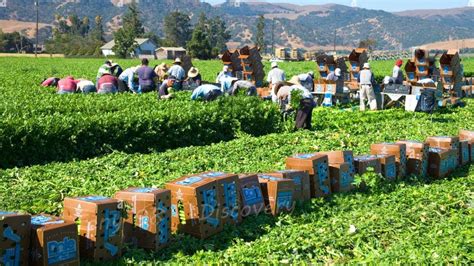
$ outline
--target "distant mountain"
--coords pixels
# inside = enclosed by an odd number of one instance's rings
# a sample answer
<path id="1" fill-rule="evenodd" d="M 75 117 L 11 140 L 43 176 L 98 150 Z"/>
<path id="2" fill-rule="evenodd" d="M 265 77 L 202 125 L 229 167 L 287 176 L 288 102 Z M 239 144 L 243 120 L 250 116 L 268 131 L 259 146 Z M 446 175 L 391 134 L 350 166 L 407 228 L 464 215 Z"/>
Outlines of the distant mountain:
<path id="1" fill-rule="evenodd" d="M 139 0 L 139 6 L 143 15 L 142 19 L 148 30 L 153 31 L 162 36 L 163 19 L 168 12 L 179 10 L 189 14 L 195 21 L 200 13 L 204 12 L 210 16 L 221 16 L 225 19 L 233 37 L 229 45 L 235 46 L 252 43 L 258 16 L 264 15 L 267 20 L 266 27 L 266 40 L 269 45 L 272 40 L 272 27 L 274 33 L 273 39 L 276 46 L 289 46 L 310 49 L 317 49 L 333 47 L 335 39 L 338 47 L 356 47 L 361 39 L 371 38 L 377 40 L 377 49 L 397 49 L 401 47 L 409 47 L 449 40 L 474 38 L 474 8 L 462 8 L 443 10 L 419 10 L 391 13 L 379 10 L 371 10 L 332 4 L 326 5 L 309 5 L 303 6 L 291 4 L 256 2 L 242 2 L 239 7 L 229 2 L 214 6 L 195 0 Z M 51 24 L 54 20 L 55 14 L 67 15 L 74 12 L 81 17 L 88 16 L 92 18 L 100 14 L 107 23 L 109 33 L 120 26 L 120 18 L 126 10 L 126 4 L 132 0 L 40 0 L 40 23 Z M 35 18 L 34 0 L 9 0 L 6 8 L 0 8 L 0 20 L 10 20 L 12 24 L 16 20 L 30 22 Z"/>

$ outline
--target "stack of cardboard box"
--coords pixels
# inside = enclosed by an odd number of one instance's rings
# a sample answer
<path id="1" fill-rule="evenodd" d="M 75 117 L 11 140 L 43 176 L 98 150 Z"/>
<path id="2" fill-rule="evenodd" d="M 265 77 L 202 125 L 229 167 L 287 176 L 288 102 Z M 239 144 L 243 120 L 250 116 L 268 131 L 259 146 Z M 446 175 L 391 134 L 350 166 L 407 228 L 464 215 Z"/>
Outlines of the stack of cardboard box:
<path id="1" fill-rule="evenodd" d="M 407 156 L 406 145 L 398 143 L 381 143 L 377 144 L 371 144 L 371 154 L 376 155 L 394 155 L 396 160 L 397 170 L 397 177 L 401 179 L 406 176 L 406 170 Z"/>
<path id="2" fill-rule="evenodd" d="M 286 159 L 286 169 L 292 169 L 306 171 L 310 174 L 310 189 L 312 198 L 329 196 L 331 193 L 331 184 L 329 174 L 328 156 L 323 154 L 315 153 L 310 154 L 301 154 L 295 155 Z"/>
<path id="3" fill-rule="evenodd" d="M 461 129 L 459 136 L 461 141 L 466 141 L 468 142 L 469 152 L 470 162 L 474 162 L 474 131 L 462 130 Z"/>
<path id="4" fill-rule="evenodd" d="M 28 265 L 29 251 L 30 239 L 31 217 L 30 215 L 11 212 L 0 211 L 0 253 L 2 265 Z"/>
<path id="5" fill-rule="evenodd" d="M 263 174 L 259 174 L 258 176 L 263 196 L 267 209 L 275 216 L 283 212 L 290 213 L 294 208 L 295 185 L 294 181 L 290 179 L 279 178 L 272 176 Z"/>
<path id="6" fill-rule="evenodd" d="M 406 145 L 407 159 L 407 175 L 414 175 L 418 176 L 423 177 L 427 176 L 429 163 L 428 159 L 429 155 L 429 144 L 425 142 L 413 141 L 398 141 L 397 143 Z"/>

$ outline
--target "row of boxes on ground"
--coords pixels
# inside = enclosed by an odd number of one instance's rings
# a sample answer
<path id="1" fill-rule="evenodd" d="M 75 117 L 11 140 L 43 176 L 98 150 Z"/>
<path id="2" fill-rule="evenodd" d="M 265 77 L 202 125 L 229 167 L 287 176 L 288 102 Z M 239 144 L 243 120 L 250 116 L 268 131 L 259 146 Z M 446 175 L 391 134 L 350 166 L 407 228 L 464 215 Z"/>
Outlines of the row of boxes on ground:
<path id="1" fill-rule="evenodd" d="M 3 264 L 28 261 L 28 253 L 32 265 L 77 265 L 79 260 L 78 249 L 81 256 L 97 260 L 104 260 L 120 256 L 122 243 L 129 243 L 147 249 L 158 250 L 167 245 L 171 231 L 181 231 L 203 238 L 220 232 L 225 224 L 238 224 L 243 217 L 267 211 L 274 215 L 293 210 L 295 201 L 304 201 L 316 197 L 324 197 L 336 192 L 343 192 L 351 190 L 355 173 L 363 174 L 370 167 L 388 179 L 393 179 L 410 174 L 421 176 L 428 175 L 439 178 L 446 176 L 460 164 L 465 165 L 474 158 L 474 132 L 462 131 L 459 137 L 436 137 L 428 138 L 426 142 L 403 141 L 395 143 L 375 144 L 371 146 L 371 155 L 354 157 L 351 151 L 341 151 L 296 155 L 287 159 L 287 168 L 291 169 L 268 174 L 239 176 L 217 172 L 211 172 L 181 178 L 167 184 L 169 190 L 150 188 L 133 188 L 116 193 L 115 199 L 97 196 L 65 198 L 63 218 L 47 216 L 38 216 L 20 215 L 12 213 L 0 213 L 1 235 L 7 240 L 0 243 L 0 252 Z M 79 239 L 77 232 L 79 226 Z"/>

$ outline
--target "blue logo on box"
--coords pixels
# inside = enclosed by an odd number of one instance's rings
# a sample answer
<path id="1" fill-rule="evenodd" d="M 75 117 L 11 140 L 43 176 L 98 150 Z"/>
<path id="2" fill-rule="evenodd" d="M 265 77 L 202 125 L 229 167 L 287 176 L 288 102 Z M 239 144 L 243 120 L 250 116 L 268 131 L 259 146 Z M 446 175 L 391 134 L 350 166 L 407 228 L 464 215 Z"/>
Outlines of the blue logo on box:
<path id="1" fill-rule="evenodd" d="M 199 176 L 192 176 L 194 177 L 190 177 L 185 179 L 181 181 L 176 182 L 176 184 L 186 186 L 188 186 L 201 181 L 203 178 Z"/>
<path id="2" fill-rule="evenodd" d="M 157 230 L 158 234 L 159 243 L 162 244 L 166 244 L 169 240 L 169 217 L 165 217 L 166 211 L 166 207 L 165 207 L 163 202 L 160 202 L 158 206 L 157 213 L 157 218 L 159 230 Z M 159 218 L 160 214 L 163 214 L 163 216 Z"/>
<path id="3" fill-rule="evenodd" d="M 227 208 L 231 211 L 230 215 L 232 219 L 237 220 L 238 218 L 238 213 L 239 209 L 237 197 L 237 187 L 235 183 L 235 182 L 224 183 L 224 195 Z"/>
<path id="4" fill-rule="evenodd" d="M 153 188 L 137 188 L 130 191 L 133 191 L 131 192 L 140 193 L 150 193 L 155 191 L 159 189 Z"/>
<path id="5" fill-rule="evenodd" d="M 249 206 L 258 204 L 263 203 L 263 197 L 261 193 L 260 187 L 254 186 L 253 186 L 249 188 L 244 188 L 242 189 L 243 193 L 243 197 L 245 204 Z"/>
<path id="6" fill-rule="evenodd" d="M 13 248 L 6 249 L 4 256 L 0 258 L 5 265 L 20 265 L 21 243 L 21 238 L 19 235 L 15 234 L 12 228 L 10 227 L 6 227 L 3 233 L 3 237 L 15 243 L 15 247 Z"/>
<path id="7" fill-rule="evenodd" d="M 330 192 L 330 190 L 328 186 L 324 184 L 328 179 L 329 178 L 328 169 L 328 165 L 324 163 L 319 162 L 318 165 L 318 180 L 319 186 L 321 190 L 324 194 L 329 194 Z"/>
<path id="8" fill-rule="evenodd" d="M 76 240 L 68 237 L 64 237 L 63 241 L 52 241 L 47 243 L 48 261 L 48 265 L 64 262 L 71 260 L 76 259 L 77 255 L 77 245 Z"/>
<path id="9" fill-rule="evenodd" d="M 204 191 L 203 195 L 204 201 L 204 212 L 203 210 L 204 217 L 208 223 L 215 227 L 219 226 L 219 221 L 217 218 L 211 217 L 211 216 L 217 207 L 217 202 L 216 191 L 215 189 L 212 189 Z"/>
<path id="10" fill-rule="evenodd" d="M 33 225 L 37 225 L 39 226 L 49 224 L 63 224 L 64 222 L 64 220 L 54 220 L 50 217 L 44 216 L 35 216 L 31 218 L 31 224 Z"/>
<path id="11" fill-rule="evenodd" d="M 278 210 L 283 209 L 290 209 L 292 206 L 293 197 L 291 191 L 288 191 L 284 192 L 278 192 L 277 197 L 277 208 Z"/>
<path id="12" fill-rule="evenodd" d="M 201 175 L 205 177 L 212 178 L 219 177 L 225 175 L 225 173 L 221 172 L 211 172 L 209 173 L 208 173 Z"/>
<path id="13" fill-rule="evenodd" d="M 315 156 L 314 152 L 313 154 L 302 154 L 296 155 L 292 158 L 303 159 L 309 159 Z"/>
<path id="14" fill-rule="evenodd" d="M 88 197 L 84 197 L 76 198 L 79 200 L 91 202 L 95 202 L 105 200 L 110 199 L 110 198 L 102 196 L 86 196 Z"/>
<path id="15" fill-rule="evenodd" d="M 114 237 L 115 236 L 119 233 L 121 226 L 120 222 L 121 216 L 120 211 L 116 210 L 105 209 L 104 233 L 104 247 L 110 252 L 112 256 L 114 256 L 118 253 L 119 249 L 118 247 L 114 245 L 109 242 L 110 238 Z"/>

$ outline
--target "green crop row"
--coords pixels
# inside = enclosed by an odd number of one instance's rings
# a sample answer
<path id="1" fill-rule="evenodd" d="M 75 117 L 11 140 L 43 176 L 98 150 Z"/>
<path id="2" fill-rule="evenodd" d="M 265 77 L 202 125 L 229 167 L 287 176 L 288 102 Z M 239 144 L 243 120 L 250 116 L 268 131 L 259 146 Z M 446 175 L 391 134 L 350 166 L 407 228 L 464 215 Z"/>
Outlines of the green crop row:
<path id="1" fill-rule="evenodd" d="M 279 110 L 274 106 L 253 97 L 226 98 L 210 103 L 189 101 L 189 94 L 185 93 L 182 100 L 164 101 L 157 101 L 154 95 L 146 95 L 135 101 L 128 101 L 122 98 L 114 100 L 115 106 L 102 111 L 100 106 L 89 112 L 73 111 L 79 95 L 74 95 L 70 104 L 65 106 L 65 113 L 39 108 L 35 115 L 25 117 L 4 115 L 0 123 L 0 168 L 16 166 L 38 164 L 54 161 L 65 161 L 89 158 L 116 150 L 127 152 L 140 152 L 145 153 L 187 146 L 198 146 L 233 139 L 241 132 L 256 136 L 280 131 L 280 119 Z M 110 97 L 104 97 L 105 104 Z M 88 101 L 82 99 L 83 104 Z"/>

